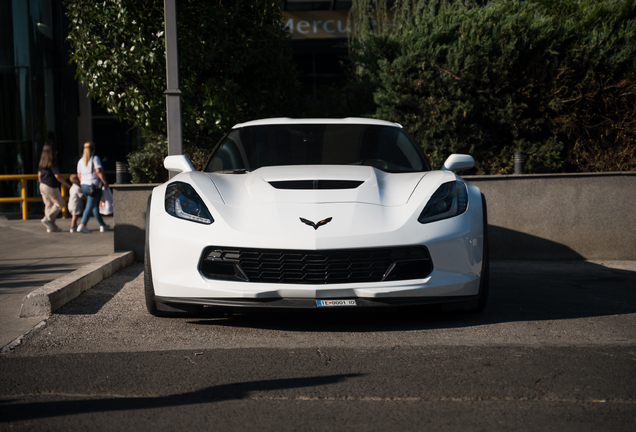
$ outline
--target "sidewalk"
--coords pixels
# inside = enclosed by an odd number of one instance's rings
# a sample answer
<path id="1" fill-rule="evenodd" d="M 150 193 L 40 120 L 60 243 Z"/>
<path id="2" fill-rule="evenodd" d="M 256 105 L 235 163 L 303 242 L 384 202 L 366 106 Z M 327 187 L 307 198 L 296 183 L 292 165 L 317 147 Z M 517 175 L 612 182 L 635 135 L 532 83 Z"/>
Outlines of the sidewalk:
<path id="1" fill-rule="evenodd" d="M 0 349 L 21 337 L 46 318 L 48 314 L 40 312 L 38 316 L 21 318 L 20 314 L 24 297 L 36 290 L 42 291 L 43 286 L 90 264 L 106 262 L 114 252 L 113 240 L 114 236 L 112 229 L 114 224 L 113 217 L 104 217 L 105 223 L 111 226 L 111 230 L 100 234 L 96 221 L 92 217 L 87 226 L 93 232 L 89 234 L 69 233 L 71 219 L 60 219 L 56 221 L 62 232 L 48 233 L 37 217 L 28 220 L 10 219 L 0 216 L 0 307 Z M 64 302 L 74 298 L 67 295 Z M 56 290 L 60 290 L 60 284 L 56 282 Z M 101 269 L 99 275 L 101 281 Z"/>

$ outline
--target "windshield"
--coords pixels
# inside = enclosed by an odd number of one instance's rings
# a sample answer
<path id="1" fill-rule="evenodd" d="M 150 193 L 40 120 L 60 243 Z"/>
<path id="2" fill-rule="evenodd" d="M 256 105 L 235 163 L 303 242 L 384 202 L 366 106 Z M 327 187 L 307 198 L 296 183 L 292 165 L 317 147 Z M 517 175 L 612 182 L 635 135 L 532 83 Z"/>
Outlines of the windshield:
<path id="1" fill-rule="evenodd" d="M 251 126 L 232 130 L 213 152 L 204 170 L 206 172 L 223 172 L 252 171 L 262 167 L 288 165 L 363 165 L 372 166 L 387 172 L 412 172 L 429 171 L 430 167 L 419 147 L 402 128 L 389 126 L 360 124 L 279 124 Z"/>

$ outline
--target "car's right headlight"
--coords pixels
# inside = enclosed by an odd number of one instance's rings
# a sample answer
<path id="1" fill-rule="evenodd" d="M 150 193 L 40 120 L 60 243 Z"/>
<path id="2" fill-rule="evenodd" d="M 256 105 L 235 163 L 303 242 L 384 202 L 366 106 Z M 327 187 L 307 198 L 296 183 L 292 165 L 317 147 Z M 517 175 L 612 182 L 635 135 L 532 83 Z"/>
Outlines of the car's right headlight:
<path id="1" fill-rule="evenodd" d="M 432 196 L 419 217 L 418 221 L 423 224 L 445 219 L 460 215 L 466 211 L 468 204 L 468 196 L 465 184 L 461 182 L 454 181 L 442 184 Z"/>
<path id="2" fill-rule="evenodd" d="M 201 198 L 190 184 L 182 182 L 173 182 L 167 186 L 165 198 L 165 210 L 171 215 L 178 218 L 204 224 L 212 224 L 214 220 Z"/>

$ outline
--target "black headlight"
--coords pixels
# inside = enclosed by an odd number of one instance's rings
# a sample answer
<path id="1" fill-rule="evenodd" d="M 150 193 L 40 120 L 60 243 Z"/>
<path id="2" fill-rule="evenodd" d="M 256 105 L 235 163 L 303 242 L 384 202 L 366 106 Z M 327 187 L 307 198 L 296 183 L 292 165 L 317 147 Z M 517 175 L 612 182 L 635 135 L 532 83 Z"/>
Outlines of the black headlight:
<path id="1" fill-rule="evenodd" d="M 468 204 L 468 197 L 466 187 L 464 183 L 453 181 L 441 185 L 433 195 L 422 212 L 418 220 L 422 224 L 445 219 L 460 215 L 466 211 Z"/>
<path id="2" fill-rule="evenodd" d="M 198 194 L 189 184 L 181 182 L 173 182 L 167 186 L 165 198 L 165 209 L 171 215 L 178 218 L 204 224 L 210 224 L 215 222 L 207 208 Z"/>

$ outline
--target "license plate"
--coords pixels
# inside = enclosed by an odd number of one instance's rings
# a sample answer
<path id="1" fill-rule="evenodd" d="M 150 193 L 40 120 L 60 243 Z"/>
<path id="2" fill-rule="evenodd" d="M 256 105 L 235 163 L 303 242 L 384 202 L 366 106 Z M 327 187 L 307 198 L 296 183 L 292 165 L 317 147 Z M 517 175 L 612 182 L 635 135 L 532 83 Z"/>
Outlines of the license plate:
<path id="1" fill-rule="evenodd" d="M 352 299 L 348 299 L 344 300 L 317 300 L 316 303 L 317 303 L 317 307 L 326 307 L 349 306 L 357 306 L 356 301 Z"/>

